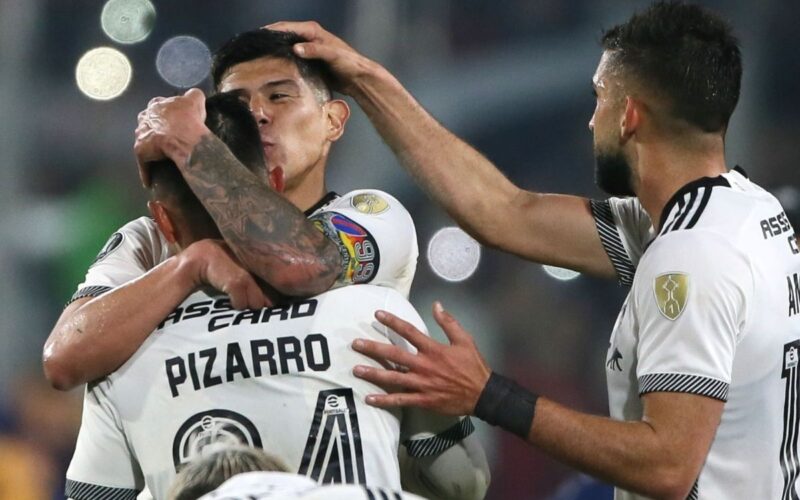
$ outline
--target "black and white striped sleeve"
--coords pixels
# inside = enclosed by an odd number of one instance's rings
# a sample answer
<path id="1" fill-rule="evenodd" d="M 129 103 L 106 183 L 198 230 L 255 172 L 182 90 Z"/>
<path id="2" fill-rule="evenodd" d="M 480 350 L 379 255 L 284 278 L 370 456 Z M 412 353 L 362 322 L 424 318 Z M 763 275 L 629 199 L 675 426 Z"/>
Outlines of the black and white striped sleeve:
<path id="1" fill-rule="evenodd" d="M 67 304 L 67 306 L 73 302 L 80 299 L 90 297 L 94 298 L 104 294 L 113 288 L 109 286 L 87 286 L 81 288 L 75 292 Z"/>
<path id="2" fill-rule="evenodd" d="M 602 244 L 614 267 L 621 285 L 632 286 L 635 270 L 635 266 L 623 243 L 608 200 L 590 200 L 591 209 Z"/>
<path id="3" fill-rule="evenodd" d="M 77 481 L 67 480 L 65 488 L 65 496 L 70 499 L 75 500 L 135 500 L 140 491 L 134 489 L 110 487 Z"/>
<path id="4" fill-rule="evenodd" d="M 469 417 L 465 417 L 447 429 L 432 436 L 421 438 L 413 438 L 405 440 L 403 444 L 406 448 L 409 456 L 416 458 L 421 457 L 437 455 L 463 440 L 474 432 L 475 428 Z"/>
<path id="5" fill-rule="evenodd" d="M 670 373 L 655 373 L 641 376 L 639 379 L 639 393 L 642 395 L 653 392 L 674 392 L 687 393 L 705 396 L 725 402 L 727 400 L 729 385 L 727 382 L 704 376 Z"/>

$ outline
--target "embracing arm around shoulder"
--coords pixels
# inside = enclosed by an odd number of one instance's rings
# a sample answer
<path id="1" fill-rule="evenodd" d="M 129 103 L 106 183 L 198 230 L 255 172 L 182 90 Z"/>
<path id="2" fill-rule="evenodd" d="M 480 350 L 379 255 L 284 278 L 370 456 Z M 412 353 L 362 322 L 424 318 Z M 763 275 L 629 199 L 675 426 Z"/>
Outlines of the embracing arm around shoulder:
<path id="1" fill-rule="evenodd" d="M 574 196 L 535 193 L 521 189 L 508 180 L 498 168 L 476 150 L 437 122 L 389 71 L 356 51 L 343 41 L 314 22 L 279 22 L 266 27 L 273 29 L 297 32 L 309 42 L 295 45 L 295 51 L 300 57 L 321 59 L 326 62 L 337 77 L 340 91 L 353 97 L 365 112 L 379 133 L 411 175 L 462 227 L 479 241 L 536 262 L 570 268 L 602 277 L 614 277 L 614 269 L 601 244 L 587 199 Z"/>
<path id="2" fill-rule="evenodd" d="M 74 301 L 65 308 L 46 341 L 43 352 L 43 364 L 45 375 L 55 389 L 66 390 L 109 374 L 126 362 L 171 311 L 202 285 L 206 284 L 229 295 L 234 309 L 259 308 L 269 305 L 269 300 L 251 275 L 241 267 L 222 241 L 202 240 L 191 245 L 179 255 L 170 258 L 138 278 L 96 297 L 87 296 Z"/>

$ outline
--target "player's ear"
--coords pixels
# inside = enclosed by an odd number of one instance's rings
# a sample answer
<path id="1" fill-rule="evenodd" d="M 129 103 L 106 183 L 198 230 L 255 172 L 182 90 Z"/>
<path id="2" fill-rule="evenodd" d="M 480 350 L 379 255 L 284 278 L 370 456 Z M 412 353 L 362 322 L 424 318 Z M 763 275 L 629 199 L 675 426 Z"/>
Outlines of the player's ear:
<path id="1" fill-rule="evenodd" d="M 620 122 L 620 138 L 621 142 L 625 142 L 633 136 L 640 124 L 642 116 L 641 105 L 642 103 L 630 96 L 626 96 L 625 101 L 625 107 Z"/>
<path id="2" fill-rule="evenodd" d="M 154 200 L 148 202 L 147 206 L 157 226 L 169 243 L 176 244 L 178 239 L 177 229 L 170 216 L 167 207 L 160 201 Z"/>
<path id="3" fill-rule="evenodd" d="M 334 99 L 325 103 L 326 116 L 328 121 L 328 130 L 327 137 L 329 141 L 333 142 L 339 139 L 344 132 L 346 123 L 350 115 L 350 109 L 348 105 L 344 100 L 338 99 Z"/>

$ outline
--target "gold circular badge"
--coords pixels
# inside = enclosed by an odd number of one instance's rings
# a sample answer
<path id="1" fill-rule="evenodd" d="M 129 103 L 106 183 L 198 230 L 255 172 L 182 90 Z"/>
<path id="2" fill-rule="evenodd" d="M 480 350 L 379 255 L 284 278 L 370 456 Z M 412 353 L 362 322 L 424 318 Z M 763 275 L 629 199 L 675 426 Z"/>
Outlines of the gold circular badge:
<path id="1" fill-rule="evenodd" d="M 378 195 L 371 193 L 358 194 L 352 198 L 352 206 L 362 213 L 371 214 L 379 214 L 385 212 L 390 207 L 387 201 Z"/>

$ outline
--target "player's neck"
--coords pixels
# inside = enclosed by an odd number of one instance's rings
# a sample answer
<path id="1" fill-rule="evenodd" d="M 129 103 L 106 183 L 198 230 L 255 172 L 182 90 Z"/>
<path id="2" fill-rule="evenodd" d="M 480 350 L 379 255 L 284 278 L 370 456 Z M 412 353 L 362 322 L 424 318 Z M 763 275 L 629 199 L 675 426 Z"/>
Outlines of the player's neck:
<path id="1" fill-rule="evenodd" d="M 638 150 L 638 180 L 636 188 L 638 198 L 652 220 L 656 230 L 661 230 L 658 226 L 663 211 L 667 203 L 677 191 L 690 182 L 705 177 L 716 177 L 728 171 L 724 156 L 724 144 L 720 136 L 717 140 L 709 140 L 703 147 L 693 148 L 671 144 L 651 144 Z"/>
<path id="2" fill-rule="evenodd" d="M 287 187 L 284 193 L 285 198 L 302 211 L 306 211 L 317 203 L 327 192 L 324 175 L 325 169 L 323 168 L 315 168 L 311 170 L 301 179 Z"/>

